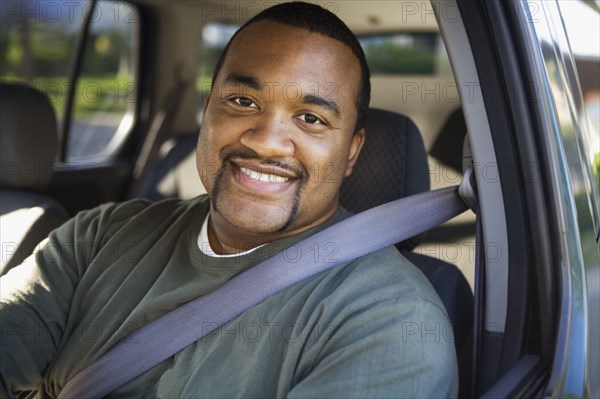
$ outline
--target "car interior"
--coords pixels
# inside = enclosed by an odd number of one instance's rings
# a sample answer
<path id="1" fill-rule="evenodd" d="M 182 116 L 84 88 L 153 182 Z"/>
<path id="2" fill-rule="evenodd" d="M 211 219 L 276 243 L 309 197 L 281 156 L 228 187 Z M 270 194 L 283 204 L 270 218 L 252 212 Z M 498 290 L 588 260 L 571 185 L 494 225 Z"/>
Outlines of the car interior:
<path id="1" fill-rule="evenodd" d="M 58 144 L 55 113 L 50 103 L 43 94 L 27 85 L 0 83 L 2 94 L 0 99 L 2 140 L 2 160 L 17 165 L 18 170 L 5 171 L 2 175 L 0 198 L 0 206 L 3 243 L 10 243 L 10 247 L 4 247 L 0 274 L 20 264 L 52 230 L 68 220 L 69 216 L 66 210 L 56 201 L 42 192 L 52 177 L 54 161 Z M 13 134 L 3 134 L 9 131 Z"/>
<path id="2" fill-rule="evenodd" d="M 544 302 L 544 295 L 556 289 L 553 282 L 540 277 L 545 269 L 528 270 L 520 266 L 535 259 L 533 247 L 527 247 L 513 259 L 499 254 L 518 243 L 530 242 L 529 218 L 539 217 L 518 200 L 529 193 L 517 173 L 498 173 L 517 159 L 513 143 L 499 140 L 495 129 L 516 130 L 507 121 L 508 105 L 482 101 L 490 92 L 481 82 L 495 83 L 501 75 L 494 51 L 502 52 L 502 42 L 493 50 L 479 9 L 463 16 L 465 24 L 456 24 L 457 2 L 430 1 L 317 1 L 343 19 L 362 41 L 372 70 L 372 102 L 367 117 L 366 142 L 354 172 L 341 186 L 341 206 L 356 213 L 402 197 L 459 184 L 473 157 L 484 167 L 477 177 L 478 205 L 486 251 L 486 269 L 476 271 L 476 214 L 471 210 L 426 233 L 397 244 L 398 249 L 426 275 L 442 299 L 451 321 L 459 362 L 461 396 L 514 394 L 524 389 L 517 381 L 536 376 L 527 389 L 533 390 L 548 377 L 549 352 L 554 346 L 553 326 L 558 298 Z M 107 202 L 139 198 L 157 201 L 173 197 L 190 199 L 205 192 L 196 171 L 195 150 L 202 109 L 216 58 L 236 28 L 269 4 L 260 2 L 135 0 L 129 1 L 97 0 L 92 7 L 76 7 L 59 19 L 55 10 L 41 2 L 33 2 L 28 23 L 23 24 L 25 11 L 16 3 L 3 7 L 3 67 L 0 73 L 0 116 L 2 165 L 1 194 L 2 258 L 0 276 L 21 263 L 49 232 L 80 211 Z M 22 32 L 27 32 L 34 46 L 60 47 L 59 43 L 70 43 L 61 63 L 54 58 L 46 76 L 35 78 L 45 57 L 36 56 L 31 72 L 19 69 L 28 62 L 8 51 Z M 104 70 L 94 70 L 111 57 Z M 505 188 L 514 182 L 516 194 Z M 535 228 L 543 230 L 548 227 L 542 222 Z"/>

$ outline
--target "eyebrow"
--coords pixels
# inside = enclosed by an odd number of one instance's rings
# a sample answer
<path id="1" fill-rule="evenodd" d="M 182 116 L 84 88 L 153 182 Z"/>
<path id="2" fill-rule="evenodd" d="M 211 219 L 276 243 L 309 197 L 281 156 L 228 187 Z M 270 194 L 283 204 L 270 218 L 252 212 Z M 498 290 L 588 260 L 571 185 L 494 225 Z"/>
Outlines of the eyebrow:
<path id="1" fill-rule="evenodd" d="M 328 109 L 333 113 L 334 113 L 337 118 L 340 114 L 339 108 L 335 102 L 327 100 L 325 98 L 313 95 L 308 94 L 303 96 L 302 101 L 305 104 L 311 104 L 324 107 Z"/>
<path id="2" fill-rule="evenodd" d="M 263 86 L 259 79 L 254 77 L 241 75 L 233 73 L 227 76 L 224 80 L 224 84 L 240 84 L 251 88 L 255 90 L 260 90 Z"/>

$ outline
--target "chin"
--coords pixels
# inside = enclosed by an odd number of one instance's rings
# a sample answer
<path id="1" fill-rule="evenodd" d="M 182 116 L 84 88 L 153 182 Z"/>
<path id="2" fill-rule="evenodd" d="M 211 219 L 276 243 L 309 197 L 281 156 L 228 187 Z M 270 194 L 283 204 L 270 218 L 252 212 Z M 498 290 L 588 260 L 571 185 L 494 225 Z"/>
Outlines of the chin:
<path id="1" fill-rule="evenodd" d="M 293 211 L 289 209 L 283 210 L 281 209 L 271 210 L 264 206 L 256 207 L 230 207 L 226 206 L 217 208 L 217 210 L 225 220 L 237 228 L 253 234 L 270 234 L 287 231 L 293 223 L 291 219 Z"/>

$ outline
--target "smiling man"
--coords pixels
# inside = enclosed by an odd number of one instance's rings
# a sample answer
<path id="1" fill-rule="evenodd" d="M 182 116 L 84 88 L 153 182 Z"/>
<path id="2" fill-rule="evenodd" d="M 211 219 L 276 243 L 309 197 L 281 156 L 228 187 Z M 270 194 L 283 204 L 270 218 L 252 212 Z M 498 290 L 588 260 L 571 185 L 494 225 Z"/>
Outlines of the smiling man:
<path id="1" fill-rule="evenodd" d="M 294 244 L 350 215 L 338 206 L 341 181 L 351 173 L 365 139 L 364 116 L 369 100 L 369 71 L 357 40 L 336 15 L 308 3 L 285 3 L 266 10 L 243 26 L 230 42 L 215 71 L 211 95 L 207 99 L 197 150 L 197 169 L 209 194 L 189 201 L 169 200 L 154 204 L 139 200 L 107 205 L 82 213 L 52 233 L 34 256 L 2 278 L 0 316 L 1 329 L 0 398 L 33 395 L 56 397 L 71 378 L 106 352 L 118 340 L 183 303 L 219 288 L 225 281 L 282 251 L 293 259 Z M 393 248 L 387 248 L 334 268 L 283 290 L 111 393 L 116 397 L 361 397 L 454 397 L 457 392 L 456 358 L 446 312 L 426 278 Z"/>

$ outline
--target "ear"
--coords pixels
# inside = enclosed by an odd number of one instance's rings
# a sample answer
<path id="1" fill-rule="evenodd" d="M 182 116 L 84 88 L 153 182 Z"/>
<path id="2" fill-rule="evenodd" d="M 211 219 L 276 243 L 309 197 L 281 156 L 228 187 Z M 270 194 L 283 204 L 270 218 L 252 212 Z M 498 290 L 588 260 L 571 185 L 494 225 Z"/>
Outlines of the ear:
<path id="1" fill-rule="evenodd" d="M 361 128 L 358 132 L 355 133 L 352 139 L 348 156 L 348 161 L 345 172 L 344 176 L 346 177 L 350 175 L 357 160 L 363 146 L 365 139 L 365 129 Z"/>

